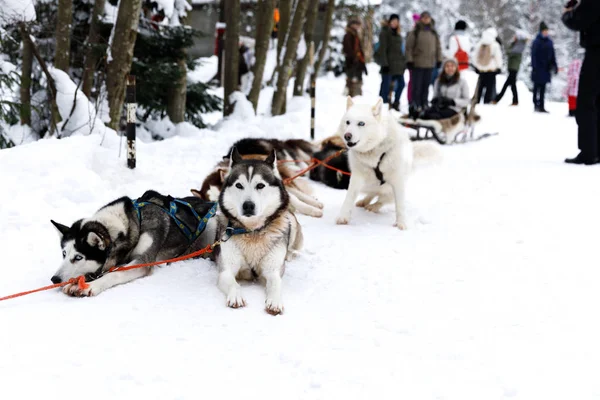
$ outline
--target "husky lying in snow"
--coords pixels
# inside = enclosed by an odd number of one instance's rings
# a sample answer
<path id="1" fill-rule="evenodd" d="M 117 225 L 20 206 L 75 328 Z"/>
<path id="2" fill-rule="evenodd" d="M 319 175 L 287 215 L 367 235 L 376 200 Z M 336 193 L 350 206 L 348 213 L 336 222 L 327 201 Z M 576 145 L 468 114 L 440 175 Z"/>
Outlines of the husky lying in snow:
<path id="1" fill-rule="evenodd" d="M 244 159 L 265 160 L 270 152 L 275 151 L 289 158 L 291 154 L 301 158 L 293 160 L 310 160 L 312 153 L 308 141 L 296 140 L 283 142 L 278 140 L 256 139 L 243 139 L 235 144 L 242 144 L 243 153 L 238 151 Z M 323 204 L 311 196 L 312 192 L 310 185 L 305 179 L 298 178 L 285 185 L 289 196 L 291 209 L 305 215 L 320 218 L 323 214 Z M 193 195 L 207 201 L 218 201 L 219 195 L 229 168 L 231 150 L 205 179 L 200 190 L 190 189 Z M 278 163 L 277 170 L 282 180 L 293 177 L 304 163 Z M 252 150 L 258 153 L 247 153 Z M 285 159 L 292 160 L 292 158 Z"/>
<path id="2" fill-rule="evenodd" d="M 338 133 L 344 140 L 349 150 L 348 155 L 350 169 L 352 173 L 347 194 L 336 223 L 341 224 L 349 224 L 351 212 L 359 193 L 364 192 L 366 196 L 355 204 L 359 207 L 363 207 L 369 211 L 378 212 L 385 203 L 395 202 L 396 214 L 396 226 L 401 230 L 407 229 L 404 206 L 405 184 L 413 169 L 413 161 L 433 161 L 441 156 L 439 146 L 432 143 L 412 143 L 407 133 L 401 130 L 396 122 L 383 113 L 381 98 L 374 106 L 354 104 L 352 97 L 347 98 L 347 110 L 339 125 Z"/>
<path id="3" fill-rule="evenodd" d="M 58 230 L 64 259 L 62 265 L 51 279 L 53 283 L 59 283 L 84 274 L 87 279 L 94 279 L 87 289 L 80 290 L 77 284 L 63 286 L 63 292 L 73 296 L 91 296 L 96 295 L 109 288 L 148 275 L 151 271 L 151 267 L 114 272 L 104 275 L 111 267 L 137 264 L 164 260 L 195 251 L 211 243 L 215 235 L 216 224 L 211 224 L 207 227 L 201 220 L 209 211 L 213 205 L 193 197 L 178 199 L 162 195 L 154 191 L 148 191 L 139 199 L 134 201 L 128 197 L 123 197 L 106 205 L 89 218 L 78 220 L 70 227 L 51 221 Z M 192 211 L 184 202 L 193 207 Z M 168 213 L 171 209 L 173 216 Z"/>
<path id="4" fill-rule="evenodd" d="M 217 238 L 228 235 L 227 228 L 247 230 L 249 233 L 234 235 L 215 250 L 216 261 L 219 268 L 218 287 L 226 296 L 227 305 L 233 308 L 244 307 L 246 303 L 241 293 L 241 288 L 236 279 L 251 279 L 256 276 L 266 283 L 266 312 L 275 315 L 283 312 L 283 305 L 281 297 L 281 279 L 284 272 L 284 262 L 289 259 L 302 247 L 303 239 L 301 228 L 293 213 L 288 210 L 289 198 L 278 172 L 275 150 L 264 161 L 247 159 L 243 159 L 234 147 L 231 157 L 231 161 L 219 199 L 219 206 L 223 216 L 219 218 Z"/>

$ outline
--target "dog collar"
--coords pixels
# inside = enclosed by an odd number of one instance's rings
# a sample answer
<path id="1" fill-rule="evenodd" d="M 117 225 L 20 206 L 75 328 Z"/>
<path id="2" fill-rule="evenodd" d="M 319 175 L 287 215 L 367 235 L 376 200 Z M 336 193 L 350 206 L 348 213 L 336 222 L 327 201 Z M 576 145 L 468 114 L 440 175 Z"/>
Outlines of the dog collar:
<path id="1" fill-rule="evenodd" d="M 382 185 L 386 183 L 384 179 L 382 171 L 380 169 L 380 165 L 386 153 L 384 152 L 381 156 L 377 165 L 374 169 L 375 174 L 377 179 L 379 180 L 381 185 Z"/>
<path id="2" fill-rule="evenodd" d="M 244 228 L 234 228 L 231 222 L 232 221 L 229 221 L 224 233 L 223 234 L 221 238 L 221 242 L 225 242 L 229 240 L 232 237 L 236 235 L 245 234 L 253 232 Z"/>

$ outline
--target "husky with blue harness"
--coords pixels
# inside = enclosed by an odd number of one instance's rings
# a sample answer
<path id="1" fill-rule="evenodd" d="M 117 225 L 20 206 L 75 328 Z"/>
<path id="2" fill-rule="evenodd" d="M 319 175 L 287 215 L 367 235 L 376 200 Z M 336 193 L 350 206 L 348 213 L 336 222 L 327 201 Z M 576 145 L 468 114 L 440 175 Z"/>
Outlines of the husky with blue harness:
<path id="1" fill-rule="evenodd" d="M 212 243 L 215 237 L 217 226 L 215 219 L 210 219 L 217 212 L 217 204 L 201 200 L 195 197 L 175 198 L 150 190 L 135 200 L 125 196 L 104 206 L 89 218 L 79 220 L 68 226 L 51 221 L 59 232 L 63 258 L 61 266 L 51 279 L 53 283 L 59 283 L 83 275 L 89 283 L 89 287 L 82 289 L 76 284 L 64 286 L 63 291 L 70 296 L 94 296 L 109 288 L 143 277 L 151 273 L 152 267 L 107 273 L 110 268 L 116 266 L 124 266 L 165 260 L 194 252 Z"/>

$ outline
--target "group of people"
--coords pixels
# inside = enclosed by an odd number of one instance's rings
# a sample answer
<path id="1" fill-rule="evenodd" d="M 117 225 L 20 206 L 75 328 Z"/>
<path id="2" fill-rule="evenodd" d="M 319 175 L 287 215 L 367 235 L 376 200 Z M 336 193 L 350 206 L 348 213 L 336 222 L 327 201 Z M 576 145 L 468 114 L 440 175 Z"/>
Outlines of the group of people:
<path id="1" fill-rule="evenodd" d="M 495 28 L 490 28 L 484 31 L 480 40 L 473 47 L 464 21 L 457 22 L 443 53 L 440 37 L 436 29 L 434 20 L 428 11 L 413 17 L 414 25 L 404 41 L 399 16 L 393 13 L 383 24 L 378 41 L 374 47 L 374 60 L 380 65 L 381 83 L 379 94 L 390 107 L 399 110 L 401 96 L 406 84 L 404 78 L 405 70 L 409 71 L 410 79 L 408 85 L 409 114 L 414 118 L 431 119 L 448 118 L 467 106 L 471 100 L 467 83 L 460 75 L 460 71 L 472 68 L 479 76 L 476 101 L 491 104 L 499 103 L 510 87 L 512 94 L 512 105 L 519 105 L 517 78 L 529 39 L 527 34 L 517 31 L 506 48 L 508 76 L 500 92 L 496 94 L 496 77 L 504 67 L 502 43 Z M 581 46 L 586 49 L 585 61 L 575 60 L 569 67 L 569 81 L 567 92 L 569 99 L 569 113 L 576 116 L 579 129 L 579 147 L 581 151 L 577 157 L 564 160 L 568 163 L 591 165 L 600 162 L 600 2 L 596 0 L 570 0 L 561 18 L 567 27 L 581 32 Z M 533 84 L 533 97 L 534 111 L 546 114 L 545 101 L 546 86 L 559 69 L 548 25 L 542 21 L 537 35 L 531 45 L 531 80 Z M 360 33 L 361 21 L 353 18 L 348 24 L 343 43 L 348 94 L 352 96 L 362 95 L 362 76 L 367 71 Z M 429 85 L 434 85 L 432 101 L 428 101 Z"/>

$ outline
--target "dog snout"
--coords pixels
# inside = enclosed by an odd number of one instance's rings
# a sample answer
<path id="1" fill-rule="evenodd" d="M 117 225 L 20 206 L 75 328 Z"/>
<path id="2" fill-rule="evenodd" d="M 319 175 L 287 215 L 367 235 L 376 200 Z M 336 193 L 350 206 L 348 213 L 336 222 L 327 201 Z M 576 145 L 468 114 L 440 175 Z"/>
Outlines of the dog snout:
<path id="1" fill-rule="evenodd" d="M 54 275 L 56 276 L 52 276 L 51 280 L 53 284 L 57 284 L 62 282 L 62 279 L 58 276 Z"/>
<path id="2" fill-rule="evenodd" d="M 250 216 L 254 215 L 255 211 L 255 203 L 251 201 L 245 201 L 242 206 L 244 216 Z"/>
<path id="3" fill-rule="evenodd" d="M 350 142 L 352 139 L 352 134 L 350 133 L 345 133 L 344 135 L 344 139 L 348 142 Z"/>

